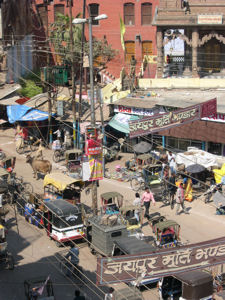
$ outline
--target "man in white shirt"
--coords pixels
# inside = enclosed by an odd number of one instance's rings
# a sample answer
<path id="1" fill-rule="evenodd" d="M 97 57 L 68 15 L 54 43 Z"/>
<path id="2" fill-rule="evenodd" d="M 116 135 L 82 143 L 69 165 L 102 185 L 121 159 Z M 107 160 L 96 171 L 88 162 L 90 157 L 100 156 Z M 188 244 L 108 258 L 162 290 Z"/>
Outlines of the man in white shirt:
<path id="1" fill-rule="evenodd" d="M 176 158 L 175 154 L 174 154 L 170 151 L 169 150 L 168 157 L 168 161 L 171 172 L 171 173 L 175 173 L 176 175 L 176 165 L 175 158 Z"/>

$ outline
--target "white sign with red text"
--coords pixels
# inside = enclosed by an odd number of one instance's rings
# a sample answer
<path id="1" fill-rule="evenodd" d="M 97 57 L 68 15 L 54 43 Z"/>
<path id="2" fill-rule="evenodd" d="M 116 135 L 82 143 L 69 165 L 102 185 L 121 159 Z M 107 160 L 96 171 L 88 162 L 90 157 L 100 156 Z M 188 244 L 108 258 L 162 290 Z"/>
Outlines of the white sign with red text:
<path id="1" fill-rule="evenodd" d="M 153 116 L 155 114 L 155 110 L 151 109 L 142 108 L 132 107 L 128 107 L 121 105 L 114 105 L 114 112 L 134 115 L 149 116 Z M 164 113 L 165 111 L 161 109 L 156 113 Z"/>
<path id="2" fill-rule="evenodd" d="M 206 117 L 200 119 L 206 121 L 211 121 L 225 123 L 225 114 L 217 114 L 216 117 Z"/>

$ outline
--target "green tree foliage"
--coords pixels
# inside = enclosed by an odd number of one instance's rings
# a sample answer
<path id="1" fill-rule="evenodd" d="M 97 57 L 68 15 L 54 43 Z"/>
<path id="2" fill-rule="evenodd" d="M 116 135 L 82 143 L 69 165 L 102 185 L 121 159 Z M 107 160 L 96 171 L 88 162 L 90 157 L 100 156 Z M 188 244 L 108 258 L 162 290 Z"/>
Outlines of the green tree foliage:
<path id="1" fill-rule="evenodd" d="M 60 55 L 65 61 L 71 61 L 71 51 L 70 28 L 70 21 L 69 16 L 58 13 L 57 16 L 56 22 L 52 23 L 50 29 L 51 34 L 50 35 L 51 42 L 53 45 L 56 53 Z M 111 44 L 110 46 L 105 39 L 99 40 L 93 37 L 93 59 L 99 66 L 104 67 L 106 64 L 108 62 L 114 58 L 116 54 L 115 50 L 111 48 Z M 74 52 L 74 58 L 76 63 L 80 63 L 81 55 L 82 24 L 80 24 L 76 25 L 73 25 Z M 84 55 L 89 55 L 89 46 L 88 41 L 85 40 L 84 47 Z M 76 18 L 80 17 L 79 14 Z"/>
<path id="2" fill-rule="evenodd" d="M 43 90 L 41 86 L 40 75 L 40 74 L 29 73 L 22 79 L 20 80 L 20 84 L 22 87 L 19 92 L 22 96 L 30 98 L 43 92 Z"/>

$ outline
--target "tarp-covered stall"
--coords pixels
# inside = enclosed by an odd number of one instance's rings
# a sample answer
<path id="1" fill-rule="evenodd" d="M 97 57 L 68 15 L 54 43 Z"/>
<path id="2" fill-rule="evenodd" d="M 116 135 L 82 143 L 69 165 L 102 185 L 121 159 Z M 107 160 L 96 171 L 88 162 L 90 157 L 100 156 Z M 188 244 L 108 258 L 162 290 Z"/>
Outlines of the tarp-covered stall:
<path id="1" fill-rule="evenodd" d="M 10 123 L 14 123 L 17 121 L 43 121 L 48 119 L 48 113 L 46 112 L 41 111 L 37 109 L 32 108 L 25 105 L 10 105 L 8 106 L 7 107 L 7 111 L 8 119 Z"/>

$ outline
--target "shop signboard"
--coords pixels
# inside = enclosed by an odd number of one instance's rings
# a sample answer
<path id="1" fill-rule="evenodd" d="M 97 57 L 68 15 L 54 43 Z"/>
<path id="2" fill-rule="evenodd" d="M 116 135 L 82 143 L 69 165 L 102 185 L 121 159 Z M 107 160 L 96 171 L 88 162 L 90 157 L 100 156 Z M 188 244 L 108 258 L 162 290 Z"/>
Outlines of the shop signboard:
<path id="1" fill-rule="evenodd" d="M 209 267 L 220 264 L 224 264 L 225 260 L 225 237 L 220 238 L 204 242 L 182 246 L 178 248 L 170 248 L 148 253 L 135 255 L 125 255 L 108 258 L 98 258 L 97 265 L 97 284 L 102 285 L 110 284 L 120 282 L 127 282 L 136 280 L 141 277 L 143 279 L 157 278 L 195 270 Z"/>
<path id="2" fill-rule="evenodd" d="M 180 125 L 186 124 L 205 117 L 215 117 L 217 113 L 217 102 L 216 98 L 211 100 L 195 105 L 182 109 L 177 110 L 162 114 L 157 115 L 150 117 L 144 117 L 143 119 L 136 121 L 130 121 L 129 124 L 130 134 L 130 138 L 147 135 L 177 126 L 182 126 Z"/>
<path id="3" fill-rule="evenodd" d="M 214 122 L 225 123 L 225 114 L 221 114 L 217 113 L 216 116 L 212 117 L 205 117 L 200 120 L 206 121 L 210 121 Z"/>
<path id="4" fill-rule="evenodd" d="M 135 107 L 128 107 L 121 105 L 114 105 L 114 112 L 119 113 L 130 114 L 134 115 L 147 116 L 153 116 L 154 114 L 154 110 L 152 109 L 141 108 Z M 159 111 L 162 113 L 166 112 L 162 109 Z"/>
<path id="5" fill-rule="evenodd" d="M 198 15 L 198 24 L 222 24 L 223 22 L 223 16 L 221 15 Z"/>
<path id="6" fill-rule="evenodd" d="M 95 128 L 90 127 L 86 127 L 86 133 L 85 154 L 88 155 L 92 155 L 101 154 L 102 152 L 102 142 L 100 138 L 99 140 L 99 130 Z"/>

